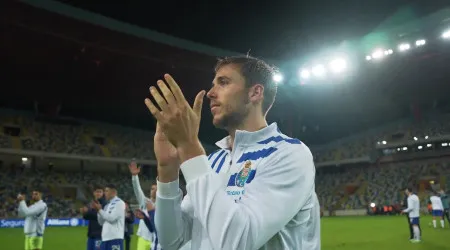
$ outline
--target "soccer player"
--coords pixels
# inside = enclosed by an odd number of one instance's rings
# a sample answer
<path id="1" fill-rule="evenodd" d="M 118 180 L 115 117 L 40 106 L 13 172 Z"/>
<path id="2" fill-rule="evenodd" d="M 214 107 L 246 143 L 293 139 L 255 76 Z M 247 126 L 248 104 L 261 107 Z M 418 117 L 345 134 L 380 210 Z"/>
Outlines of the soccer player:
<path id="1" fill-rule="evenodd" d="M 443 209 L 443 205 L 441 199 L 436 192 L 435 194 L 430 197 L 430 200 L 432 208 L 433 223 L 433 227 L 435 228 L 437 227 L 436 218 L 439 218 L 440 220 L 441 227 L 444 228 Z"/>
<path id="2" fill-rule="evenodd" d="M 442 218 L 446 217 L 449 224 L 450 226 L 450 203 L 449 198 L 448 196 L 442 188 L 439 193 L 440 193 L 440 197 L 443 205 L 444 210 Z"/>
<path id="3" fill-rule="evenodd" d="M 92 208 L 99 212 L 97 216 L 99 224 L 102 225 L 102 237 L 101 250 L 123 250 L 123 243 L 125 228 L 124 229 L 125 217 L 125 204 L 117 195 L 117 190 L 114 184 L 110 184 L 105 187 L 105 197 L 108 203 L 102 210 L 101 204 L 97 201 L 93 201 Z"/>
<path id="4" fill-rule="evenodd" d="M 408 196 L 407 201 L 407 208 L 402 211 L 404 213 L 409 213 L 409 216 L 411 224 L 413 228 L 414 236 L 414 238 L 410 240 L 413 243 L 417 243 L 421 241 L 420 231 L 419 227 L 420 221 L 420 203 L 419 199 L 417 195 L 413 193 L 411 188 L 406 188 L 404 193 Z"/>
<path id="5" fill-rule="evenodd" d="M 132 160 L 129 166 L 130 173 L 132 174 L 132 183 L 134 192 L 139 205 L 140 210 L 148 217 L 149 215 L 147 211 L 147 204 L 150 203 L 153 207 L 156 197 L 156 190 L 157 186 L 155 184 L 151 186 L 150 197 L 152 198 L 147 198 L 141 188 L 139 178 L 140 168 L 134 160 Z M 138 238 L 137 241 L 137 250 L 148 250 L 152 248 L 152 242 L 155 237 L 154 232 L 150 232 L 146 226 L 143 220 L 140 220 L 138 229 L 137 234 Z"/>
<path id="6" fill-rule="evenodd" d="M 158 170 L 155 223 L 160 243 L 164 249 L 177 249 L 190 240 L 192 249 L 278 249 L 315 250 L 320 249 L 320 208 L 315 189 L 315 168 L 312 155 L 308 147 L 300 141 L 282 134 L 275 123 L 268 125 L 265 117 L 274 102 L 277 86 L 273 79 L 274 69 L 262 61 L 251 57 L 231 57 L 220 60 L 216 66 L 213 84 L 207 95 L 209 99 L 214 125 L 227 131 L 229 136 L 216 143 L 221 149 L 207 157 L 198 137 L 200 120 L 204 91 L 199 92 L 191 109 L 175 80 L 168 73 L 164 77 L 167 83 L 161 80 L 157 82 L 162 95 L 153 85 L 149 90 L 156 103 L 146 98 L 145 103 L 152 114 L 157 120 L 157 127 L 154 139 Z M 187 181 L 187 195 L 182 200 L 182 193 L 179 187 L 179 168 Z"/>
<path id="7" fill-rule="evenodd" d="M 97 212 L 95 209 L 90 208 L 86 207 L 81 207 L 80 212 L 84 219 L 89 221 L 88 227 L 88 231 L 87 250 L 99 250 L 101 243 L 102 226 L 98 223 Z M 95 186 L 93 193 L 94 200 L 101 204 L 102 208 L 106 205 L 106 201 L 104 197 L 104 192 L 103 188 L 99 186 Z"/>
<path id="8" fill-rule="evenodd" d="M 25 201 L 25 196 L 21 194 L 18 195 L 17 199 L 19 202 L 18 213 L 20 217 L 25 217 L 24 231 L 25 235 L 25 250 L 39 250 L 43 249 L 43 236 L 45 228 L 45 222 L 47 215 L 48 208 L 46 203 L 42 199 L 42 194 L 40 190 L 33 190 L 31 199 L 34 203 L 28 207 Z"/>

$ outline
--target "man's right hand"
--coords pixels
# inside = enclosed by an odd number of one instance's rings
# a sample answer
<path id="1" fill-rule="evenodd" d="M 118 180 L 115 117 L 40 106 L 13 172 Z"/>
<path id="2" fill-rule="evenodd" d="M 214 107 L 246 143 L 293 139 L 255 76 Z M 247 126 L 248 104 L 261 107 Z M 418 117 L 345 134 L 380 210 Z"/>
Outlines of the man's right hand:
<path id="1" fill-rule="evenodd" d="M 140 167 L 138 167 L 137 163 L 133 160 L 129 165 L 129 170 L 132 175 L 138 175 L 140 172 Z"/>
<path id="2" fill-rule="evenodd" d="M 174 181 L 178 178 L 179 166 L 180 164 L 177 150 L 169 141 L 166 136 L 163 132 L 158 122 L 157 124 L 154 139 L 154 149 L 156 158 L 158 165 L 158 177 L 159 181 L 164 182 L 169 182 Z"/>

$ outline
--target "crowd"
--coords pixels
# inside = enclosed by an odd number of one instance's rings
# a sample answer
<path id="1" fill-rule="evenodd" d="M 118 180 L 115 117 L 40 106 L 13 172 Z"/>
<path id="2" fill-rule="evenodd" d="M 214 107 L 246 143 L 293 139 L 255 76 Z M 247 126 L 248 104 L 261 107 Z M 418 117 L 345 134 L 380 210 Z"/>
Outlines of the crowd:
<path id="1" fill-rule="evenodd" d="M 30 116 L 6 114 L 0 111 L 0 122 L 3 126 L 3 133 L 0 133 L 0 148 L 17 149 L 88 156 L 127 158 L 154 159 L 152 143 L 152 132 L 120 127 L 112 125 L 78 121 L 71 124 L 60 124 L 37 121 Z M 440 180 L 441 187 L 450 187 L 450 165 L 447 159 L 443 159 L 391 163 L 391 164 L 361 163 L 355 166 L 319 167 L 316 178 L 316 188 L 323 210 L 354 209 L 365 209 L 372 203 L 383 206 L 398 206 L 403 198 L 403 188 L 409 185 L 418 186 L 417 179 L 421 176 L 434 176 Z M 49 205 L 49 217 L 79 217 L 77 210 L 90 196 L 90 185 L 95 183 L 103 185 L 109 182 L 120 183 L 121 196 L 130 204 L 136 203 L 133 193 L 130 179 L 127 174 L 109 173 L 100 175 L 89 172 L 76 172 L 35 170 L 20 168 L 12 168 L 0 172 L 0 218 L 15 217 L 17 214 L 16 195 L 20 192 L 28 192 L 27 187 L 40 186 L 44 192 L 46 201 Z M 415 137 L 434 137 L 450 134 L 450 126 L 449 117 L 444 116 L 425 124 L 413 124 L 409 122 L 401 122 L 335 142 L 314 151 L 317 163 L 362 157 L 370 153 L 378 141 L 389 140 L 411 140 Z M 426 190 L 419 190 L 421 199 L 427 200 L 431 194 Z M 60 192 L 61 187 L 67 187 L 65 192 Z"/>

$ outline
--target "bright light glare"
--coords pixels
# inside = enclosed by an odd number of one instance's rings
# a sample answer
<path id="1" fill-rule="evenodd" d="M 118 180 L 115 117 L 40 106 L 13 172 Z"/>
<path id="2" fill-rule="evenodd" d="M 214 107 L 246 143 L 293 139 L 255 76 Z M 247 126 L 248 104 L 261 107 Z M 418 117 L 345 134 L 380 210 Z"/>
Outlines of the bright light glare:
<path id="1" fill-rule="evenodd" d="M 415 44 L 416 44 L 417 47 L 422 46 L 426 44 L 426 40 L 422 39 L 421 40 L 417 40 Z"/>
<path id="2" fill-rule="evenodd" d="M 369 61 L 373 58 L 371 56 L 367 55 L 366 58 L 367 61 Z"/>
<path id="3" fill-rule="evenodd" d="M 283 81 L 283 76 L 281 74 L 277 73 L 275 75 L 274 73 L 273 80 L 277 83 L 279 83 Z"/>
<path id="4" fill-rule="evenodd" d="M 22 158 L 22 162 L 27 162 L 28 160 L 28 158 L 24 157 Z"/>
<path id="5" fill-rule="evenodd" d="M 383 51 L 381 50 L 377 50 L 373 52 L 372 57 L 372 58 L 377 59 L 382 58 L 383 56 Z"/>
<path id="6" fill-rule="evenodd" d="M 310 77 L 310 72 L 308 70 L 304 70 L 304 69 L 300 71 L 300 77 L 306 79 Z"/>
<path id="7" fill-rule="evenodd" d="M 318 66 L 314 66 L 312 69 L 312 72 L 314 75 L 319 77 L 324 75 L 325 73 L 325 67 L 322 65 L 316 65 Z"/>
<path id="8" fill-rule="evenodd" d="M 443 38 L 448 39 L 450 38 L 450 30 L 446 31 L 442 34 L 442 36 Z"/>
<path id="9" fill-rule="evenodd" d="M 385 145 L 388 143 L 386 141 L 382 141 L 382 144 Z"/>
<path id="10" fill-rule="evenodd" d="M 331 71 L 335 73 L 339 73 L 343 71 L 347 68 L 347 64 L 345 60 L 341 59 L 336 59 L 332 61 L 331 60 L 330 65 Z"/>
<path id="11" fill-rule="evenodd" d="M 400 44 L 399 46 L 399 50 L 402 51 L 409 50 L 410 48 L 410 44 L 404 43 L 406 44 Z"/>
<path id="12" fill-rule="evenodd" d="M 372 202 L 370 205 L 370 207 L 374 208 L 376 205 L 376 204 Z"/>

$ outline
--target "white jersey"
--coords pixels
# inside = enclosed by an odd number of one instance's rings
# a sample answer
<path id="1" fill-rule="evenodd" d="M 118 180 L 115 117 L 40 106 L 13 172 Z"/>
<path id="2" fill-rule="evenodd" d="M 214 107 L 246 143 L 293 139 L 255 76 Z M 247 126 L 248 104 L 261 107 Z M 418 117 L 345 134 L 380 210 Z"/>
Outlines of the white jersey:
<path id="1" fill-rule="evenodd" d="M 108 204 L 101 210 L 99 210 L 97 218 L 99 223 L 102 227 L 102 241 L 106 241 L 118 239 L 124 239 L 124 234 L 125 230 L 124 226 L 125 222 L 125 204 L 119 197 L 115 197 L 110 200 Z"/>
<path id="2" fill-rule="evenodd" d="M 149 217 L 146 204 L 149 202 L 154 203 L 149 198 L 145 196 L 140 185 L 140 183 L 138 175 L 133 175 L 132 178 L 132 184 L 134 192 L 135 195 L 139 205 L 140 210 L 144 212 L 147 217 Z M 139 225 L 138 230 L 136 234 L 140 237 L 148 241 L 153 242 L 156 237 L 156 234 L 149 231 L 149 230 L 142 219 L 141 219 L 139 223 Z"/>
<path id="3" fill-rule="evenodd" d="M 18 209 L 19 216 L 25 217 L 24 229 L 24 233 L 28 236 L 34 237 L 37 236 L 43 236 L 45 228 L 45 222 L 47 215 L 48 209 L 47 205 L 44 201 L 40 200 L 28 207 L 25 201 L 20 201 Z"/>
<path id="4" fill-rule="evenodd" d="M 443 207 L 442 201 L 440 197 L 436 196 L 431 196 L 430 199 L 432 207 L 432 210 L 444 210 Z"/>
<path id="5" fill-rule="evenodd" d="M 408 213 L 410 218 L 415 218 L 420 217 L 420 202 L 418 196 L 414 194 L 412 194 L 408 196 L 407 200 L 408 206 L 403 212 Z"/>
<path id="6" fill-rule="evenodd" d="M 183 162 L 180 167 L 187 182 L 187 194 L 183 199 L 178 180 L 168 183 L 157 182 L 158 187 L 155 220 L 159 241 L 165 250 L 177 249 L 190 240 L 192 249 L 200 250 L 213 249 L 241 250 L 254 249 L 273 250 L 277 249 L 320 250 L 320 209 L 315 189 L 315 168 L 312 155 L 308 147 L 298 140 L 290 138 L 280 132 L 275 123 L 256 132 L 236 131 L 234 144 L 231 148 L 229 136 L 216 143 L 221 149 L 208 157 L 201 155 Z"/>

